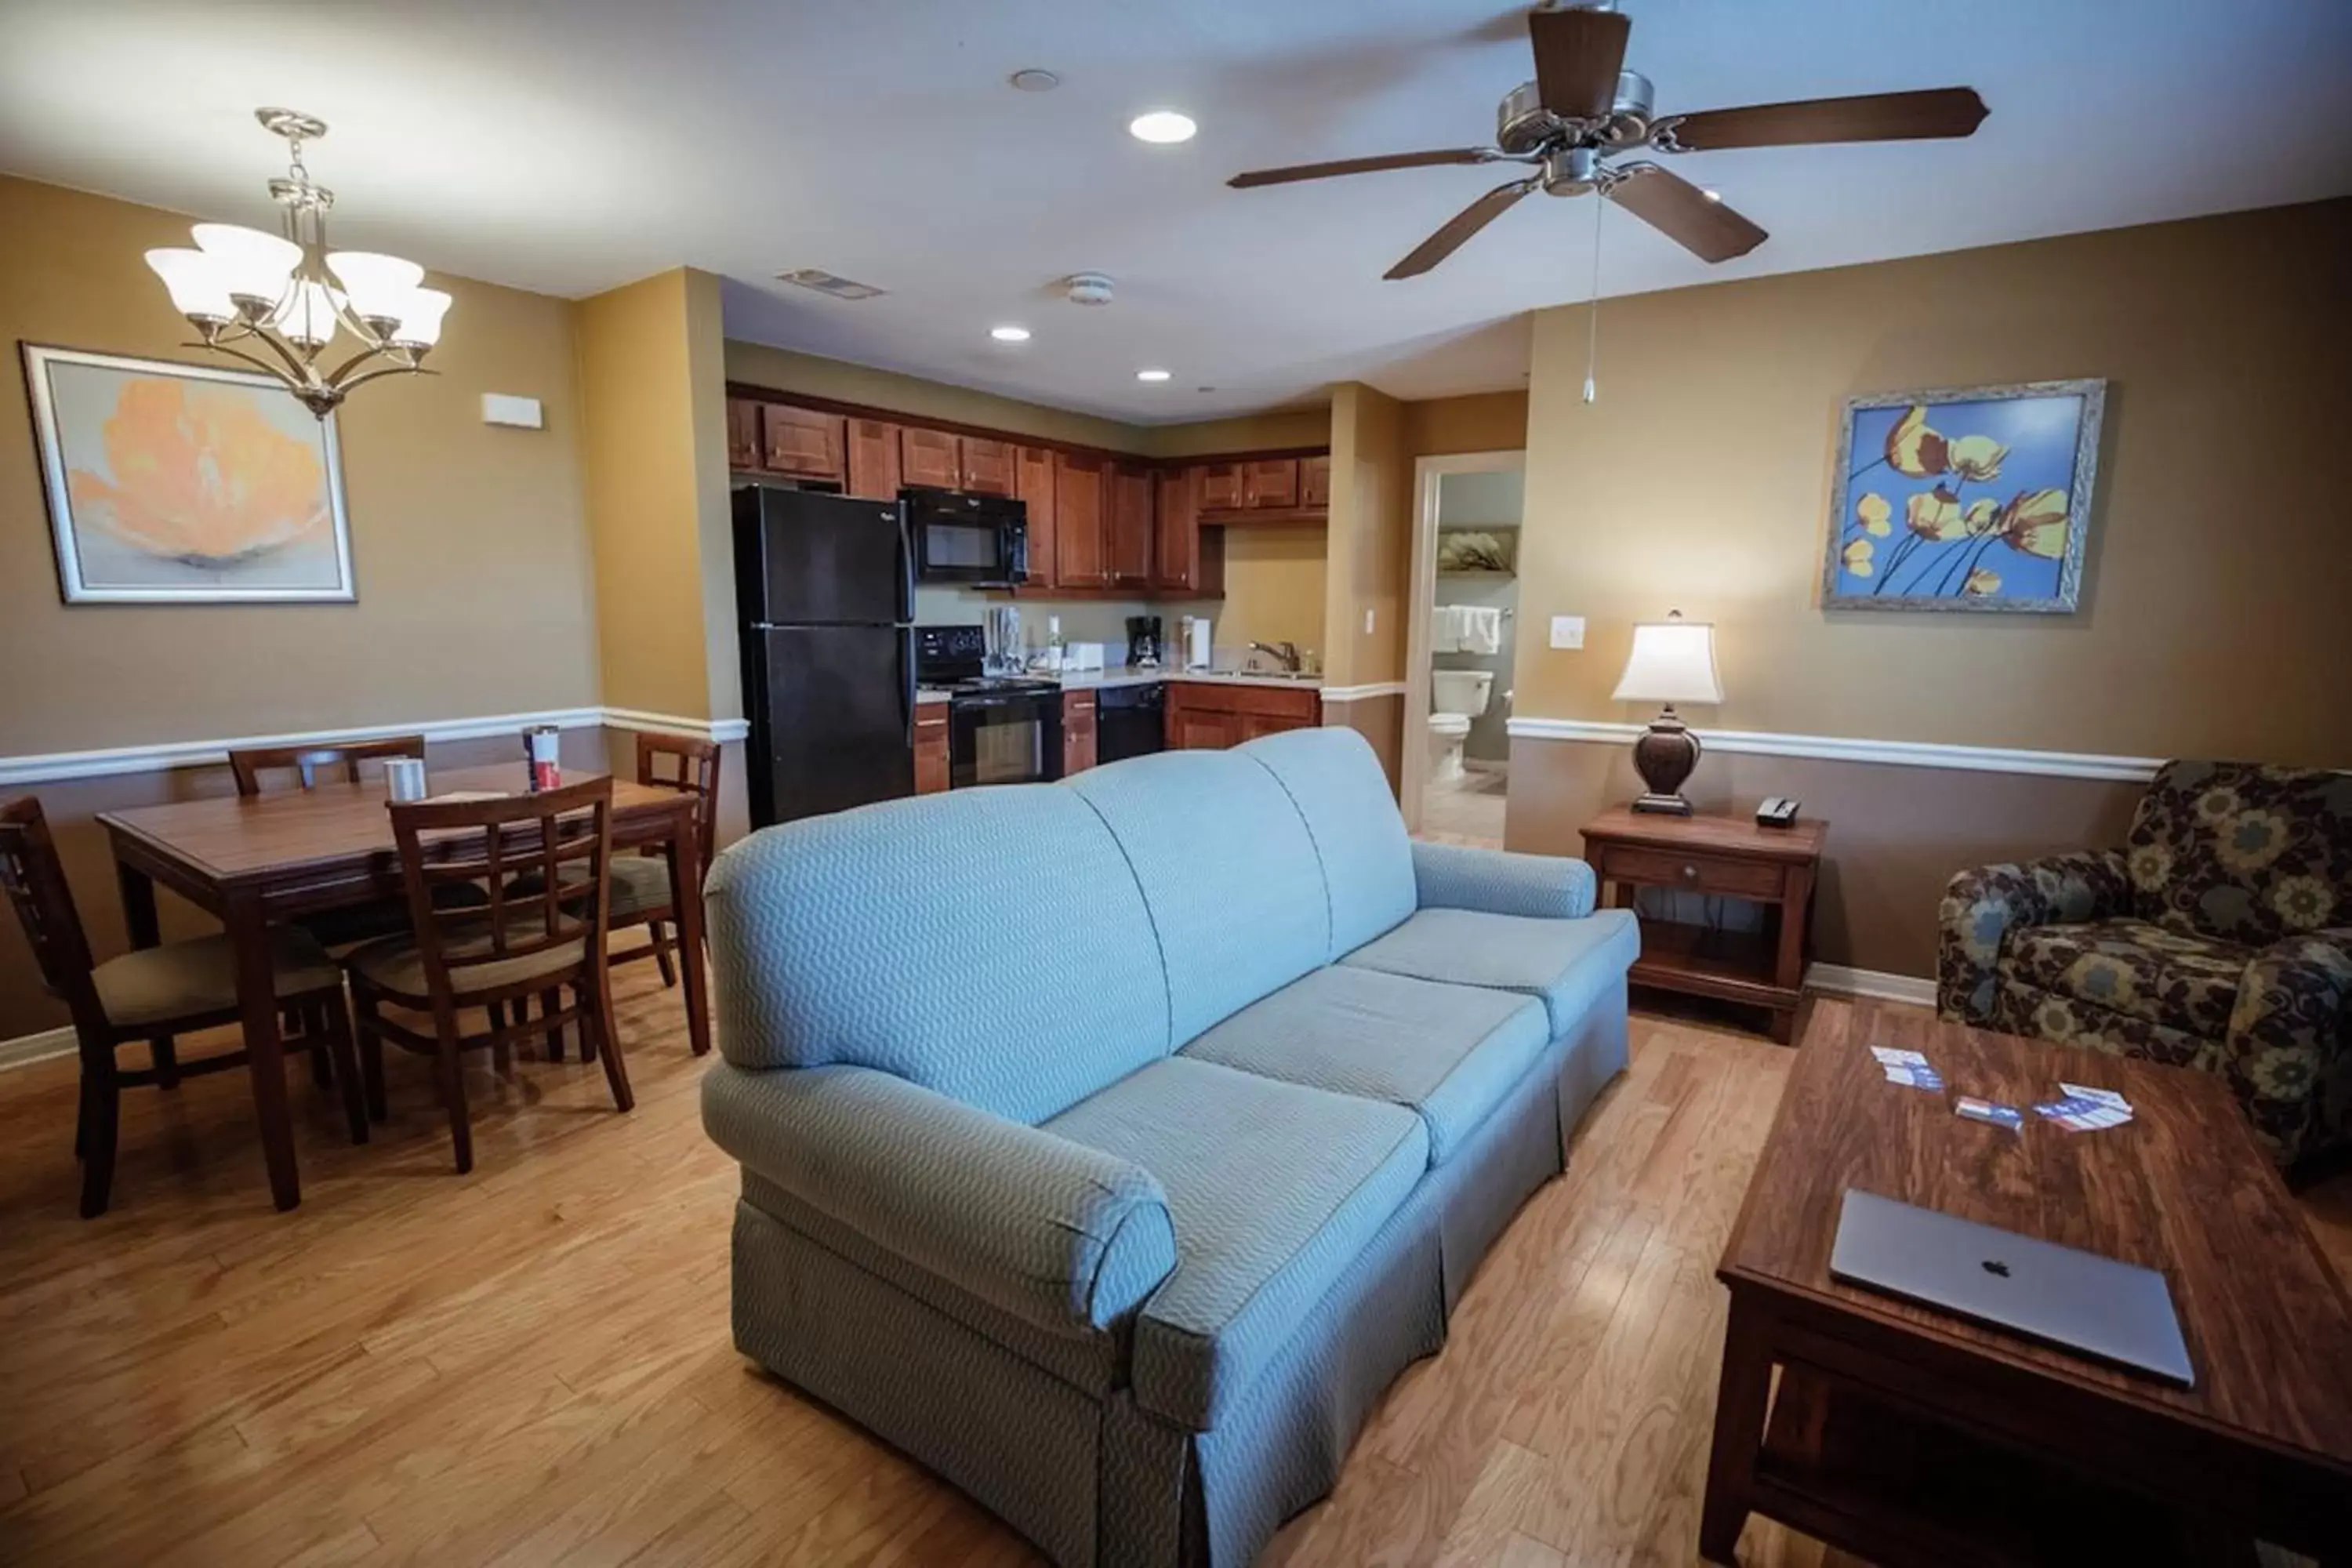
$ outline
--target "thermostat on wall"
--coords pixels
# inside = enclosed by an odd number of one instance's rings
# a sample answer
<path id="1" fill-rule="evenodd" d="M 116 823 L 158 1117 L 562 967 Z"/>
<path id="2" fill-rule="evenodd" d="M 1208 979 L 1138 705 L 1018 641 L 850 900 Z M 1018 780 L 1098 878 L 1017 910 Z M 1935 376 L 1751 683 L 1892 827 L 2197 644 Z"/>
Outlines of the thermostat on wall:
<path id="1" fill-rule="evenodd" d="M 541 402 L 536 398 L 515 395 L 486 393 L 482 397 L 483 417 L 486 423 L 533 429 L 544 428 L 544 421 Z"/>

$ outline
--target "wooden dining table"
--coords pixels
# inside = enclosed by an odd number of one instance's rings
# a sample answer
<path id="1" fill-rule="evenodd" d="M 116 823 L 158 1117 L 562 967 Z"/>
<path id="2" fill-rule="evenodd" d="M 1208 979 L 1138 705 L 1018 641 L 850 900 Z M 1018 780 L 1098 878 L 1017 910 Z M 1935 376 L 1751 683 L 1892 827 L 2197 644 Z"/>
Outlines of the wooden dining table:
<path id="1" fill-rule="evenodd" d="M 245 797 L 207 798 L 98 814 L 110 837 L 131 942 L 142 949 L 160 943 L 155 888 L 160 883 L 222 920 L 236 954 L 237 994 L 252 1086 L 273 1199 L 281 1211 L 299 1204 L 299 1187 L 267 930 L 296 915 L 405 897 L 382 778 Z M 677 938 L 691 1050 L 698 1056 L 709 1048 L 695 792 L 615 777 L 611 817 L 613 850 L 659 848 L 666 858 L 676 899 Z M 431 794 L 522 793 L 527 781 L 520 763 L 431 772 Z"/>

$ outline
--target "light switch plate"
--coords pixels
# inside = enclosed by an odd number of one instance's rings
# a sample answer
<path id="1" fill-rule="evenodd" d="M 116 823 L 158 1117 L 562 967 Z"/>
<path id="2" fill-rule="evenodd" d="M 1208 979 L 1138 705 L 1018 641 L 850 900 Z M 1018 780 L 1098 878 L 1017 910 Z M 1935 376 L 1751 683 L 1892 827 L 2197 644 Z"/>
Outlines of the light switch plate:
<path id="1" fill-rule="evenodd" d="M 1371 608 L 1367 608 L 1364 615 L 1364 631 L 1366 635 L 1371 635 L 1375 629 L 1375 622 L 1376 611 Z"/>
<path id="2" fill-rule="evenodd" d="M 1584 645 L 1585 625 L 1583 616 L 1556 616 L 1549 619 L 1549 645 L 1554 649 L 1580 650 Z"/>

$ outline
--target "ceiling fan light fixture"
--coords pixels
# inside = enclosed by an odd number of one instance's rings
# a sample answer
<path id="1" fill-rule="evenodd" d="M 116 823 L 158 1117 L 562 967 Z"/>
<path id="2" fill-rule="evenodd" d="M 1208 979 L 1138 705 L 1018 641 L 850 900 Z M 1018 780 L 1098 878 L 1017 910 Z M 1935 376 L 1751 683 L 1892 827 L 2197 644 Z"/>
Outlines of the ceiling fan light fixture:
<path id="1" fill-rule="evenodd" d="M 1171 110 L 1155 110 L 1139 115 L 1129 122 L 1129 129 L 1131 135 L 1139 140 L 1152 144 L 1174 144 L 1189 141 L 1196 134 L 1198 126 L 1191 117 Z"/>
<path id="2" fill-rule="evenodd" d="M 990 328 L 990 336 L 996 342 L 1006 343 L 1019 343 L 1028 342 L 1032 336 L 1031 331 L 1025 327 L 1011 324 L 1003 324 Z"/>

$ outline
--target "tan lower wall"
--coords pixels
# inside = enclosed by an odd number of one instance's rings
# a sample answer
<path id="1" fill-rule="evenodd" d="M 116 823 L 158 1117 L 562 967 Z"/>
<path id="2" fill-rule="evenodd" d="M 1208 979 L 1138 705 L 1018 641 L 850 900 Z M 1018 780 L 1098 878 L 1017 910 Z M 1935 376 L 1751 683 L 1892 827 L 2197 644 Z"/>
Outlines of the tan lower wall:
<path id="1" fill-rule="evenodd" d="M 1391 694 L 1347 701 L 1327 701 L 1324 711 L 1326 726 L 1342 725 L 1355 729 L 1366 737 L 1380 759 L 1392 793 L 1396 792 L 1401 779 L 1403 699 L 1400 694 Z"/>
<path id="2" fill-rule="evenodd" d="M 1934 973 L 1937 907 L 1951 874 L 1962 868 L 2063 851 L 2120 845 L 2142 787 L 2137 784 L 1747 754 L 1707 753 L 1684 792 L 1701 811 L 1748 813 L 1768 795 L 1795 795 L 1806 813 L 1829 824 L 1823 871 L 1813 910 L 1814 956 L 1821 962 L 1921 977 Z M 1580 826 L 1607 806 L 1631 799 L 1642 788 L 1624 744 L 1519 739 L 1512 742 L 1506 843 L 1510 849 L 1580 856 Z"/>

